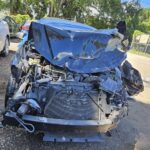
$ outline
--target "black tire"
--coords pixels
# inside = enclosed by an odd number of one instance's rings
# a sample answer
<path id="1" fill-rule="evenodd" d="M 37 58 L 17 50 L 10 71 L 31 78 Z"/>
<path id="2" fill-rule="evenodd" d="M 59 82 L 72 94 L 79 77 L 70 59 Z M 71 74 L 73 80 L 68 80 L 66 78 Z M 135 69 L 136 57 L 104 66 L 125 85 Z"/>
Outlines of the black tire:
<path id="1" fill-rule="evenodd" d="M 6 109 L 9 98 L 11 98 L 13 96 L 15 89 L 16 83 L 12 77 L 11 75 L 10 77 L 7 84 L 5 98 L 5 107 Z"/>
<path id="2" fill-rule="evenodd" d="M 3 56 L 6 57 L 9 53 L 9 40 L 7 36 L 5 42 L 5 43 L 3 51 Z"/>

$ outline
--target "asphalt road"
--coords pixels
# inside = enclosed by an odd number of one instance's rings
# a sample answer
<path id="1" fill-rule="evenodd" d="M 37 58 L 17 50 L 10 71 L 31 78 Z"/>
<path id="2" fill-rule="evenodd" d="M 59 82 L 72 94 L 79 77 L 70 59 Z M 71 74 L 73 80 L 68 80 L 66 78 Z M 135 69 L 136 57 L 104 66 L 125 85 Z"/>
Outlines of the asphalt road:
<path id="1" fill-rule="evenodd" d="M 0 149 L 9 150 L 13 149 L 20 150 L 32 150 L 36 149 L 47 150 L 49 149 L 56 150 L 110 150 L 114 149 L 115 150 L 150 150 L 150 126 L 149 128 L 150 122 L 150 105 L 149 90 L 149 86 L 146 86 L 145 91 L 139 95 L 135 100 L 129 102 L 129 114 L 126 118 L 122 120 L 117 129 L 113 130 L 111 137 L 103 136 L 104 141 L 99 143 L 46 143 L 42 142 L 39 136 L 35 135 L 30 135 L 26 133 L 20 129 L 9 127 L 3 128 L 5 129 L 0 129 Z M 5 92 L 5 89 L 10 72 L 9 65 L 11 59 L 14 54 L 16 47 L 17 43 L 11 43 L 11 50 L 10 54 L 6 58 L 0 57 L 0 110 L 4 109 L 3 108 Z M 142 74 L 142 77 L 149 77 L 150 75 L 147 70 L 149 70 L 150 60 L 144 57 L 128 54 L 128 58 L 136 68 L 140 70 Z M 142 98 L 144 94 L 144 99 Z"/>

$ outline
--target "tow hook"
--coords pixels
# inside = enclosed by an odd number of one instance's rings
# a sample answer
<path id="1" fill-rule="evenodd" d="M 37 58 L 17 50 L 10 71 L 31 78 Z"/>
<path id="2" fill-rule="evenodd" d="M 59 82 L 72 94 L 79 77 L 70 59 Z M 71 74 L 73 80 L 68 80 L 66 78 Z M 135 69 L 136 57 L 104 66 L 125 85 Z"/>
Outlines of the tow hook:
<path id="1" fill-rule="evenodd" d="M 29 123 L 24 122 L 23 120 L 16 115 L 17 114 L 11 111 L 8 112 L 11 113 L 12 117 L 16 119 L 16 120 L 27 132 L 32 133 L 36 130 L 35 129 L 34 125 L 33 125 Z"/>

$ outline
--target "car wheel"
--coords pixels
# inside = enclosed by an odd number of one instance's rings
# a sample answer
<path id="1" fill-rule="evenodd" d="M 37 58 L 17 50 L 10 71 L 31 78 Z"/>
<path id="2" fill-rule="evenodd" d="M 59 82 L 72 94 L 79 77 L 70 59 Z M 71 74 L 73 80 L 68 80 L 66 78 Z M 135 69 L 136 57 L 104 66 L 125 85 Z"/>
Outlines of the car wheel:
<path id="1" fill-rule="evenodd" d="M 8 38 L 6 38 L 4 47 L 3 52 L 3 56 L 7 56 L 9 53 L 9 42 Z"/>
<path id="2" fill-rule="evenodd" d="M 15 80 L 11 75 L 10 77 L 7 84 L 5 98 L 5 109 L 7 106 L 7 104 L 10 97 L 12 97 L 12 96 L 14 93 L 16 84 Z"/>

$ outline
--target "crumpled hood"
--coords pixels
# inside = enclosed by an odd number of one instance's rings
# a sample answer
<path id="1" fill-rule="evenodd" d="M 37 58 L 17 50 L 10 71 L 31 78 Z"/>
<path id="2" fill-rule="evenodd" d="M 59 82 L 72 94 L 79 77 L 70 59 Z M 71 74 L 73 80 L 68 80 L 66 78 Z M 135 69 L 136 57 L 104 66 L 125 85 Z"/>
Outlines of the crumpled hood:
<path id="1" fill-rule="evenodd" d="M 48 19 L 42 19 L 38 21 L 31 24 L 29 35 L 29 39 L 33 38 L 36 50 L 52 64 L 61 67 L 67 67 L 71 71 L 79 73 L 92 73 L 103 72 L 119 66 L 123 61 L 126 57 L 125 53 L 118 50 L 116 44 L 112 35 L 117 31 L 115 30 L 98 30 L 94 28 L 87 25 L 66 20 L 58 19 L 46 18 Z"/>
<path id="2" fill-rule="evenodd" d="M 52 64 L 57 65 L 61 67 L 66 67 L 70 70 L 79 73 L 91 73 L 104 72 L 112 69 L 119 66 L 123 61 L 126 57 L 126 55 L 122 52 L 116 49 L 115 51 L 109 52 L 101 52 L 99 56 L 98 57 L 93 59 L 89 59 L 75 58 L 71 56 L 62 57 L 61 59 L 57 60 L 52 60 Z"/>

